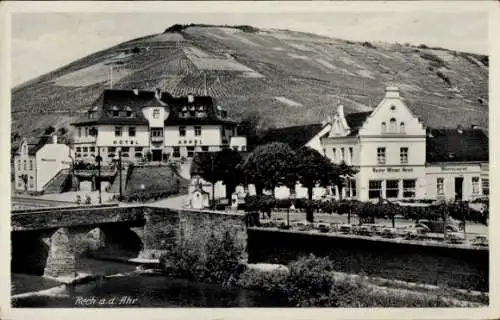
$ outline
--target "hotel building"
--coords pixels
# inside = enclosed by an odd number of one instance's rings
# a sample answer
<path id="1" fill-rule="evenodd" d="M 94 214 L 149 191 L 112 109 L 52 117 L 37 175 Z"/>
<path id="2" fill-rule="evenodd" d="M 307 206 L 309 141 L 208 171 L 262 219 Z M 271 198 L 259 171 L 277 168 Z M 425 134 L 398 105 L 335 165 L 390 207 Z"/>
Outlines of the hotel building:
<path id="1" fill-rule="evenodd" d="M 407 106 L 397 87 L 388 87 L 382 100 L 372 112 L 365 112 L 344 114 L 343 105 L 338 106 L 334 117 L 324 124 L 291 127 L 270 130 L 265 136 L 266 143 L 275 141 L 289 143 L 294 150 L 306 145 L 320 152 L 337 164 L 343 162 L 355 168 L 358 172 L 352 179 L 348 179 L 342 191 L 342 198 L 350 198 L 362 201 L 375 201 L 381 198 L 390 200 L 417 199 L 472 200 L 489 194 L 488 151 L 488 136 L 480 128 L 454 128 L 438 129 L 426 128 Z M 328 191 L 323 188 L 315 188 L 315 198 L 320 197 Z M 303 197 L 306 193 L 305 188 L 296 187 L 297 197 Z M 288 191 L 284 192 L 282 186 L 277 194 L 284 197 L 288 196 Z M 336 187 L 330 190 L 336 198 L 341 198 Z"/>
<path id="2" fill-rule="evenodd" d="M 76 129 L 74 140 L 75 159 L 93 162 L 97 154 L 101 155 L 103 163 L 110 162 L 117 157 L 120 150 L 123 158 L 133 162 L 144 160 L 150 152 L 152 161 L 161 161 L 171 158 L 178 159 L 183 158 L 191 158 L 195 151 L 206 152 L 217 151 L 226 146 L 239 150 L 246 150 L 246 139 L 242 137 L 236 137 L 236 122 L 230 120 L 227 115 L 227 111 L 217 105 L 212 97 L 188 95 L 187 97 L 172 97 L 169 93 L 159 91 L 117 90 L 104 90 L 102 95 L 87 113 L 85 117 L 72 124 Z"/>

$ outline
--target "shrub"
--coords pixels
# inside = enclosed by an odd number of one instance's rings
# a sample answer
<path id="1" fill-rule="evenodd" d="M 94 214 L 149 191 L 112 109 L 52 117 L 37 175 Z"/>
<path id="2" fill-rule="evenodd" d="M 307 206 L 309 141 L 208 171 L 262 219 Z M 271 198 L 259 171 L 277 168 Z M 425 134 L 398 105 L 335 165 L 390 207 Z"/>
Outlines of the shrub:
<path id="1" fill-rule="evenodd" d="M 232 236 L 228 230 L 221 234 L 212 233 L 208 234 L 204 233 L 197 233 L 185 239 L 179 241 L 173 250 L 168 254 L 161 257 L 161 263 L 163 270 L 175 276 L 195 281 L 219 284 L 225 286 L 234 285 L 238 276 L 242 271 L 240 264 L 240 260 L 244 249 L 236 243 L 234 236 Z"/>
<path id="2" fill-rule="evenodd" d="M 429 53 L 421 53 L 420 56 L 422 58 L 430 61 L 432 66 L 436 67 L 437 68 L 446 66 L 445 62 L 439 57 L 433 54 Z"/>
<path id="3" fill-rule="evenodd" d="M 424 44 L 421 44 L 417 47 L 423 49 L 428 49 L 429 47 L 428 46 Z"/>
<path id="4" fill-rule="evenodd" d="M 367 41 L 366 41 L 362 43 L 362 46 L 369 48 L 375 49 L 376 47 L 369 42 Z"/>

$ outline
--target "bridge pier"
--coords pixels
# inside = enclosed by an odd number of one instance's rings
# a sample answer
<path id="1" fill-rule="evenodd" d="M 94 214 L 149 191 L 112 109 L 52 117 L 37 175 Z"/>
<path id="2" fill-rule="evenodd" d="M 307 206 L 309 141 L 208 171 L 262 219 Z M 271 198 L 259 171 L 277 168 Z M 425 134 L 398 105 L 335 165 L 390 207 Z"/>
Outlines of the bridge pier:
<path id="1" fill-rule="evenodd" d="M 53 277 L 69 276 L 74 277 L 76 272 L 76 260 L 74 250 L 71 241 L 69 231 L 67 228 L 58 228 L 50 238 L 50 245 L 47 260 L 44 271 L 44 276 Z"/>
<path id="2" fill-rule="evenodd" d="M 179 226 L 179 217 L 178 213 L 164 208 L 159 209 L 146 207 L 144 209 L 144 215 L 145 223 L 143 228 L 130 228 L 141 238 L 143 245 L 143 249 L 139 254 L 138 258 L 143 259 L 157 259 L 162 255 L 167 253 L 173 249 L 177 241 Z"/>

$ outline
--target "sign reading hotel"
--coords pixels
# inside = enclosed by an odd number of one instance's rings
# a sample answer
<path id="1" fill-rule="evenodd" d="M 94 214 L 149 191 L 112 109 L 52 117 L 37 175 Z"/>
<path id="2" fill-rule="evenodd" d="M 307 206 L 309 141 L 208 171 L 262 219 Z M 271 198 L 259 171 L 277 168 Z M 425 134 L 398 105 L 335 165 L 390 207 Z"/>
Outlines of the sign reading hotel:
<path id="1" fill-rule="evenodd" d="M 445 172 L 462 172 L 467 171 L 467 167 L 441 167 L 441 170 Z"/>
<path id="2" fill-rule="evenodd" d="M 413 172 L 413 168 L 372 168 L 372 171 L 375 173 L 383 173 L 387 172 L 389 173 L 408 172 Z"/>

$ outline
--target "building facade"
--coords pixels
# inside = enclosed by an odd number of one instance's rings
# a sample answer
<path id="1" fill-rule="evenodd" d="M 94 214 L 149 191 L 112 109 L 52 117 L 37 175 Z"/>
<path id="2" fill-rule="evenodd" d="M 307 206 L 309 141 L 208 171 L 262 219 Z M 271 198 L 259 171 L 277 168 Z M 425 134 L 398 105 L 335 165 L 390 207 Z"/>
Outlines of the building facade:
<path id="1" fill-rule="evenodd" d="M 24 139 L 17 153 L 14 158 L 15 187 L 15 191 L 39 192 L 43 191 L 48 182 L 58 174 L 61 170 L 70 168 L 72 162 L 70 149 L 67 145 L 58 143 L 56 134 L 49 139 L 51 137 L 45 137 L 34 139 Z"/>
<path id="2" fill-rule="evenodd" d="M 133 162 L 144 160 L 161 161 L 171 158 L 178 159 L 183 158 L 191 158 L 195 152 L 212 152 L 220 150 L 224 146 L 231 146 L 235 149 L 246 150 L 246 139 L 242 137 L 236 137 L 236 122 L 230 120 L 227 115 L 227 111 L 216 105 L 212 97 L 189 95 L 185 97 L 173 97 L 169 94 L 158 90 L 154 92 L 148 91 L 140 91 L 135 90 L 105 90 L 101 97 L 89 111 L 85 118 L 72 124 L 76 129 L 74 142 L 75 156 L 77 160 L 94 161 L 97 154 L 101 155 L 104 163 L 113 161 L 121 150 L 122 159 L 127 159 Z"/>
<path id="3" fill-rule="evenodd" d="M 364 201 L 376 201 L 380 199 L 395 200 L 425 199 L 472 200 L 489 194 L 488 148 L 489 144 L 487 134 L 478 128 L 428 128 L 409 110 L 397 87 L 388 87 L 382 100 L 373 111 L 344 114 L 343 106 L 339 105 L 334 116 L 327 123 L 307 126 L 273 129 L 266 135 L 271 137 L 266 143 L 275 141 L 288 143 L 294 150 L 307 145 L 323 154 L 337 164 L 344 163 L 353 167 L 358 173 L 351 179 L 346 179 L 341 195 L 338 188 L 315 188 L 314 194 L 315 199 L 328 194 L 336 198 L 349 198 Z M 276 190 L 277 197 L 286 197 L 290 194 L 287 188 L 281 187 Z M 297 197 L 305 197 L 306 189 L 299 186 L 295 190 Z M 314 134 L 307 134 L 304 127 L 314 128 Z"/>

